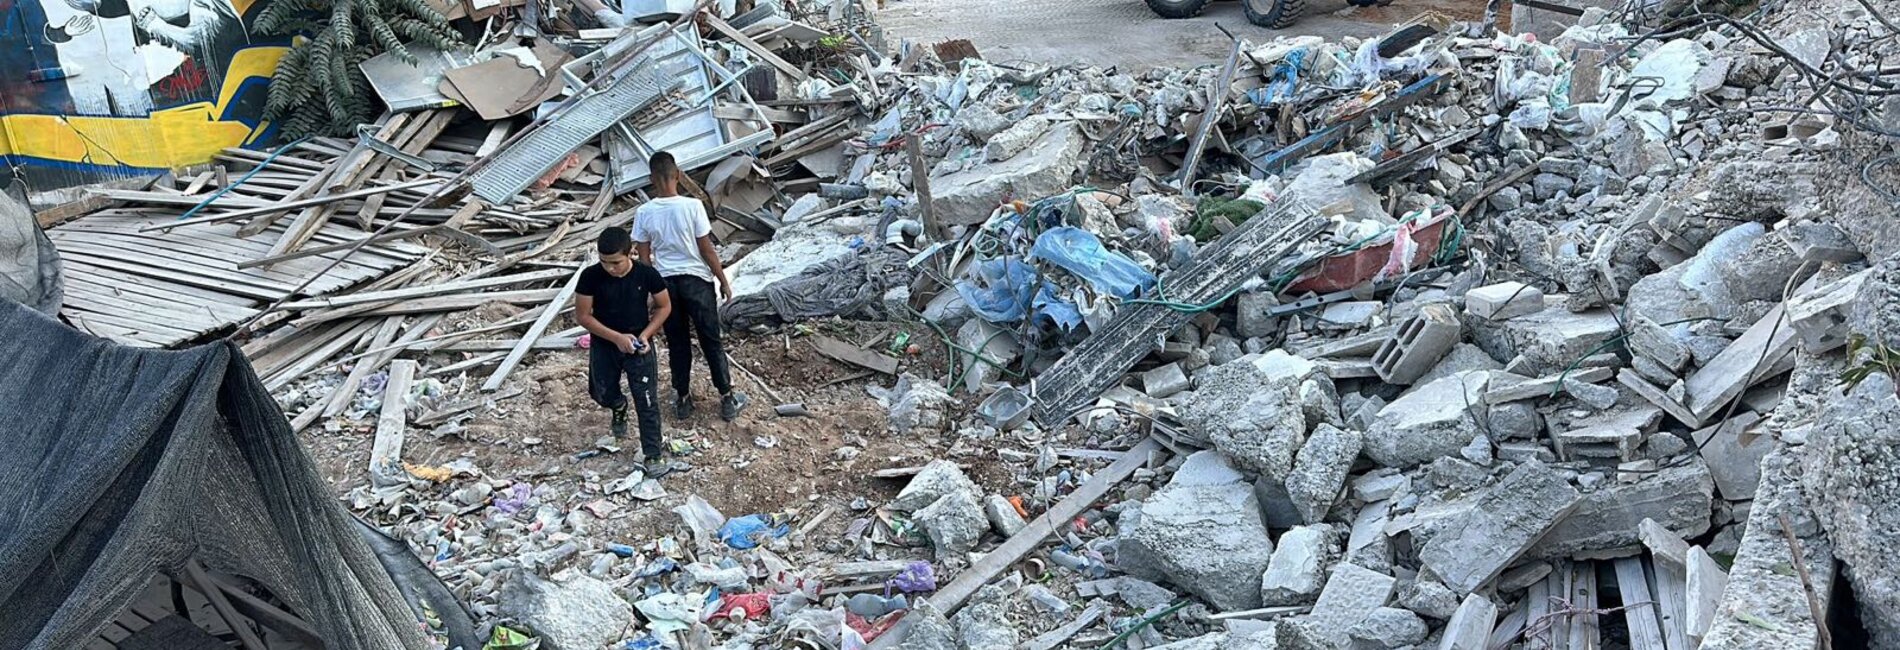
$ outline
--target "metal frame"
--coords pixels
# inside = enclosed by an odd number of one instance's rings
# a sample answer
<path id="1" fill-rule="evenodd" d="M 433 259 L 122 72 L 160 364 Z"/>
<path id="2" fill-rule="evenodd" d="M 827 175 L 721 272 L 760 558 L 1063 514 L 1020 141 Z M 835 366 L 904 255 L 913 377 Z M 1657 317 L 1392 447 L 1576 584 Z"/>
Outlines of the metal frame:
<path id="1" fill-rule="evenodd" d="M 655 151 L 663 149 L 683 149 L 675 160 L 682 170 L 691 170 L 715 163 L 736 152 L 760 146 L 776 137 L 769 120 L 745 90 L 742 79 L 756 64 L 750 65 L 735 72 L 717 63 L 701 46 L 697 32 L 689 25 L 673 31 L 669 40 L 661 42 L 674 46 L 666 50 L 658 43 L 647 54 L 656 64 L 681 58 L 697 58 L 699 69 L 683 77 L 683 87 L 692 95 L 684 101 L 668 98 L 681 112 L 643 129 L 623 121 L 610 128 L 603 142 L 614 170 L 612 182 L 616 194 L 624 194 L 647 186 L 652 178 L 645 162 Z M 714 101 L 724 95 L 751 112 L 748 118 L 728 119 L 713 115 Z M 756 128 L 754 133 L 735 139 L 730 136 L 728 122 L 748 123 Z M 564 68 L 570 83 L 579 79 Z M 716 143 L 707 148 L 700 142 L 709 139 Z"/>

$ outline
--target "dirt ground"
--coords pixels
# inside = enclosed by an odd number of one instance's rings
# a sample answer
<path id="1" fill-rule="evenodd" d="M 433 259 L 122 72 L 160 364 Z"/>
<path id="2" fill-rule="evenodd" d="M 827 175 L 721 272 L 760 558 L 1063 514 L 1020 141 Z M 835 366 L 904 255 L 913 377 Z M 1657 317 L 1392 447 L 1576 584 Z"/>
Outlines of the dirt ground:
<path id="1" fill-rule="evenodd" d="M 690 467 L 661 479 L 668 496 L 648 503 L 618 496 L 604 518 L 601 540 L 633 543 L 672 533 L 681 519 L 670 510 L 695 493 L 726 515 L 799 512 L 808 517 L 829 505 L 839 512 L 820 529 L 842 528 L 851 520 L 849 504 L 860 496 L 877 506 L 896 494 L 904 480 L 868 477 L 876 469 L 920 466 L 944 454 L 949 442 L 931 437 L 901 437 L 887 431 L 887 412 L 866 390 L 872 386 L 890 386 L 895 380 L 818 354 L 805 335 L 815 332 L 884 352 L 901 332 L 920 347 L 918 355 L 905 357 L 905 371 L 941 380 L 945 361 L 942 344 L 924 325 L 831 322 L 761 334 L 736 332 L 728 341 L 729 354 L 767 386 L 734 368 L 735 388 L 750 395 L 751 404 L 738 420 L 727 424 L 718 417 L 716 395 L 702 363 L 695 366 L 696 413 L 684 423 L 672 417 L 670 376 L 662 349 L 659 370 L 666 439 L 691 445 L 676 461 Z M 609 416 L 587 396 L 586 352 L 579 349 L 537 353 L 512 374 L 511 383 L 523 391 L 470 419 L 461 433 L 437 438 L 412 426 L 402 456 L 415 465 L 438 466 L 465 458 L 499 484 L 525 482 L 568 497 L 564 510 L 599 503 L 605 484 L 623 477 L 639 466 L 637 432 L 631 432 L 621 451 L 578 458 L 608 434 Z M 304 433 L 305 442 L 338 495 L 368 483 L 365 468 L 374 433 L 374 419 L 330 433 L 318 427 Z M 778 417 L 774 405 L 802 402 L 809 417 Z M 420 500 L 444 499 L 459 480 L 415 495 Z M 1002 471 L 972 471 L 979 482 L 998 479 Z"/>
<path id="2" fill-rule="evenodd" d="M 1386 31 L 1428 9 L 1466 20 L 1481 18 L 1486 4 L 1480 0 L 1400 0 L 1386 7 L 1352 8 L 1342 0 L 1314 0 L 1308 4 L 1307 15 L 1290 29 L 1276 31 L 1249 25 L 1237 0 L 1214 1 L 1196 18 L 1171 20 L 1157 16 L 1140 0 L 889 0 L 877 18 L 892 39 L 927 45 L 953 39 L 970 39 L 986 60 L 997 63 L 1028 62 L 1055 65 L 1085 64 L 1120 67 L 1133 71 L 1159 66 L 1188 67 L 1222 62 L 1232 43 L 1215 25 L 1226 28 L 1237 36 L 1259 44 L 1279 36 L 1315 35 L 1329 39 L 1376 36 Z"/>

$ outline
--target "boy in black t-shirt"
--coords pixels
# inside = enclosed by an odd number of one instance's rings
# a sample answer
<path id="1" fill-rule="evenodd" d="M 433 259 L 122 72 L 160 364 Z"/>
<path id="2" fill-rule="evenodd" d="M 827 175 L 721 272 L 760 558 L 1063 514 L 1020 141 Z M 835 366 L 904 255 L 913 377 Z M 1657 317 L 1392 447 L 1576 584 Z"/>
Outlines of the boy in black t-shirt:
<path id="1" fill-rule="evenodd" d="M 599 263 L 582 271 L 576 286 L 576 316 L 580 324 L 594 336 L 590 349 L 589 386 L 591 399 L 612 411 L 611 433 L 618 439 L 627 433 L 626 396 L 621 392 L 620 375 L 625 373 L 633 398 L 646 472 L 650 476 L 663 475 L 670 466 L 662 459 L 663 448 L 657 393 L 656 361 L 650 341 L 662 328 L 672 308 L 664 281 L 652 267 L 636 262 L 632 255 L 633 242 L 627 229 L 615 227 L 603 230 L 598 239 Z"/>

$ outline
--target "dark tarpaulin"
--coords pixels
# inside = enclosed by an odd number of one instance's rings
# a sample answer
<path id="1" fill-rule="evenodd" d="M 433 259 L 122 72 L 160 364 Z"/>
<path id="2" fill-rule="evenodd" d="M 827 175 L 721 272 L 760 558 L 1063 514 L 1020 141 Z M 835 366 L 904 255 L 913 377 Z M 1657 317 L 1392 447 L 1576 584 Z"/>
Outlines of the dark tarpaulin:
<path id="1" fill-rule="evenodd" d="M 187 559 L 195 557 L 211 570 L 254 579 L 310 623 L 331 650 L 430 648 L 430 644 L 399 589 L 302 450 L 284 417 L 235 345 L 223 342 L 180 351 L 135 350 L 81 333 L 11 301 L 0 300 L 0 528 L 0 648 L 64 650 L 81 647 L 133 600 L 155 573 L 183 576 Z M 459 605 L 449 603 L 443 617 L 467 618 Z"/>
<path id="2" fill-rule="evenodd" d="M 895 246 L 870 246 L 834 257 L 805 270 L 798 275 L 775 282 L 756 294 L 738 297 L 720 309 L 722 320 L 729 328 L 744 329 L 760 324 L 785 323 L 832 316 L 864 320 L 875 320 L 900 317 L 904 314 L 886 314 L 882 301 L 883 295 L 892 288 L 910 285 L 916 273 L 907 265 L 911 254 Z"/>

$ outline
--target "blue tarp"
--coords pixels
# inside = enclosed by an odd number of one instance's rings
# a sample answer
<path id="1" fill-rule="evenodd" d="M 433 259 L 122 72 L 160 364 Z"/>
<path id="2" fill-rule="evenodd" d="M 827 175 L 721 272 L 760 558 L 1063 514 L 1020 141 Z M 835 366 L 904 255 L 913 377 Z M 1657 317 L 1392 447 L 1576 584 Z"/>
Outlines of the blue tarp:
<path id="1" fill-rule="evenodd" d="M 1107 250 L 1095 235 L 1079 228 L 1064 226 L 1045 231 L 1037 239 L 1031 249 L 1032 257 L 1050 262 L 1086 280 L 1099 291 L 1124 299 L 1132 298 L 1154 286 L 1157 279 L 1138 264 L 1124 255 Z"/>

